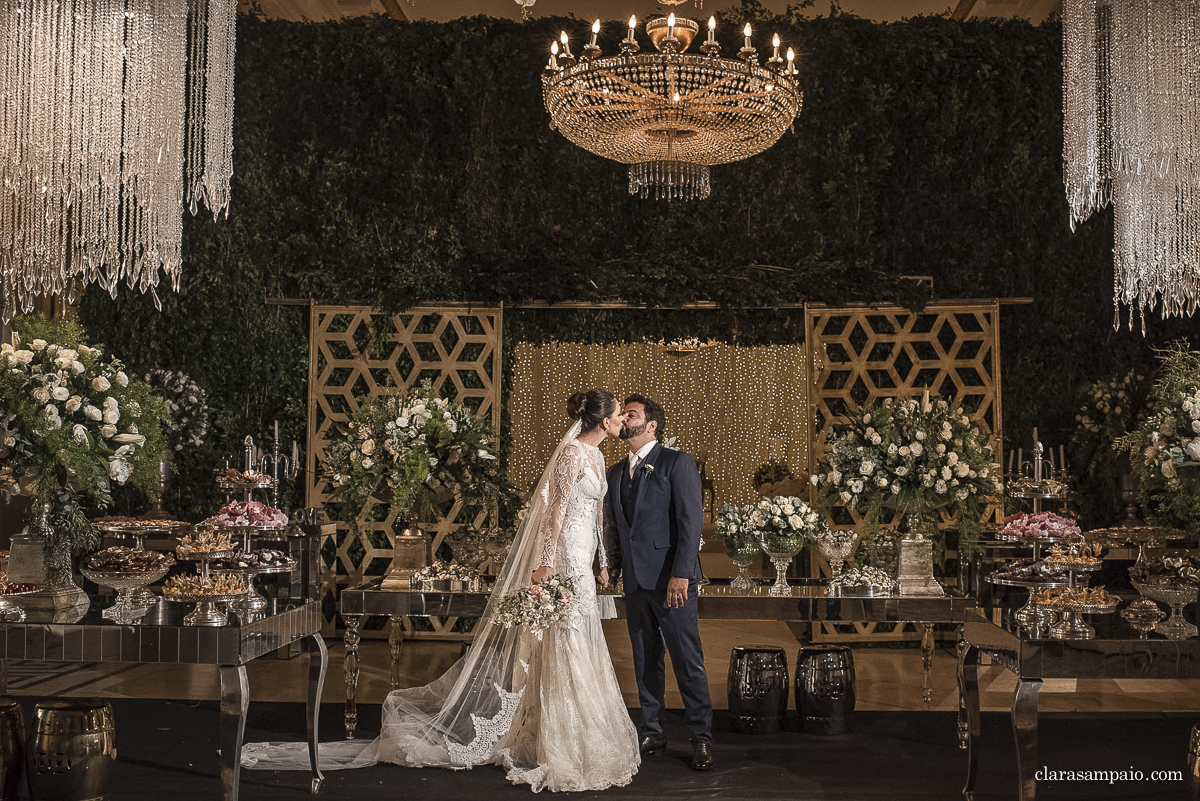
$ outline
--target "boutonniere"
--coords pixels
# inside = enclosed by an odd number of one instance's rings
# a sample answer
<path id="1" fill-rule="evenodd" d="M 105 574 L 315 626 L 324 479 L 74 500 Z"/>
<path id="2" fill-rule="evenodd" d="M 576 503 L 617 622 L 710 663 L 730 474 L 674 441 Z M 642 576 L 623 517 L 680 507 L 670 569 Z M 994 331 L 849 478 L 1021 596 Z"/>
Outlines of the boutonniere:
<path id="1" fill-rule="evenodd" d="M 647 477 L 653 474 L 655 468 L 656 467 L 652 464 L 647 463 L 643 465 L 642 469 L 644 473 Z"/>

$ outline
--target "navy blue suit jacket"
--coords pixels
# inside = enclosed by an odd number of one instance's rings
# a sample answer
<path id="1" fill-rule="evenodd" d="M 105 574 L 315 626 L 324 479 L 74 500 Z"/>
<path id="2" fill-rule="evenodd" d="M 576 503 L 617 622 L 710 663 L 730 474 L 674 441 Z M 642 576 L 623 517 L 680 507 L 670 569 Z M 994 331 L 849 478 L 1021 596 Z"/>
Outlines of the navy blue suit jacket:
<path id="1" fill-rule="evenodd" d="M 669 579 L 675 577 L 696 581 L 701 578 L 699 555 L 703 510 L 700 475 L 693 458 L 687 453 L 666 448 L 657 443 L 639 466 L 632 523 L 627 523 L 621 497 L 622 471 L 628 473 L 628 456 L 609 469 L 605 516 L 607 563 L 608 568 L 618 567 L 623 571 L 626 593 L 638 586 L 647 589 L 666 589 Z"/>

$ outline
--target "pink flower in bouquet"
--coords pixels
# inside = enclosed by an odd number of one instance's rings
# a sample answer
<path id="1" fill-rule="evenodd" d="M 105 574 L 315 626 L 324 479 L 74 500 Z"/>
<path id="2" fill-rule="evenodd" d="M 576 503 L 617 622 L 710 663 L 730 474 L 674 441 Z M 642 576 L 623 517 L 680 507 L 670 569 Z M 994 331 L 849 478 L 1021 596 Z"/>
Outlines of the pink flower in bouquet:
<path id="1" fill-rule="evenodd" d="M 543 593 L 542 589 L 540 585 L 533 585 L 530 590 L 531 597 L 540 598 Z"/>
<path id="2" fill-rule="evenodd" d="M 564 608 L 570 605 L 573 599 L 573 594 L 569 591 L 564 591 L 560 598 L 560 603 Z"/>

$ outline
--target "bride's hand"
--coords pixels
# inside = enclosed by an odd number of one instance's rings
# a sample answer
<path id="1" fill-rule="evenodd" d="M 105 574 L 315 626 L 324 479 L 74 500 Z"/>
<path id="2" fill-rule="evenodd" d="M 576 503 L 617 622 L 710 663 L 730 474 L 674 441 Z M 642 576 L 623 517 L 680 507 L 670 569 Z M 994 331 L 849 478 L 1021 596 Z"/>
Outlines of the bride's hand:
<path id="1" fill-rule="evenodd" d="M 548 566 L 542 566 L 533 572 L 532 577 L 532 584 L 538 584 L 547 579 L 552 575 L 552 568 Z"/>
<path id="2" fill-rule="evenodd" d="M 614 586 L 613 578 L 609 571 L 608 567 L 602 567 L 599 576 L 599 581 L 602 587 L 608 589 L 612 589 Z"/>

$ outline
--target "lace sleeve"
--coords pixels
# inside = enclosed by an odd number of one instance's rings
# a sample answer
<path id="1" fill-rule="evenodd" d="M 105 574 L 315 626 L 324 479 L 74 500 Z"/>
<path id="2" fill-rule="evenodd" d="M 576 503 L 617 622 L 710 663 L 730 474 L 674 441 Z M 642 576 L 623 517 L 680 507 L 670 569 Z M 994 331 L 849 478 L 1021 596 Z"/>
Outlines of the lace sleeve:
<path id="1" fill-rule="evenodd" d="M 549 488 L 548 512 L 542 556 L 539 565 L 543 567 L 553 567 L 561 530 L 567 514 L 571 492 L 581 473 L 582 466 L 578 444 L 572 443 L 562 450 L 555 465 Z"/>
<path id="2" fill-rule="evenodd" d="M 602 497 L 597 505 L 596 534 L 598 544 L 599 562 L 600 568 L 608 567 L 606 546 L 607 530 L 605 515 L 606 515 L 606 500 Z M 600 477 L 604 478 L 606 473 L 602 455 L 597 450 L 596 459 Z"/>

